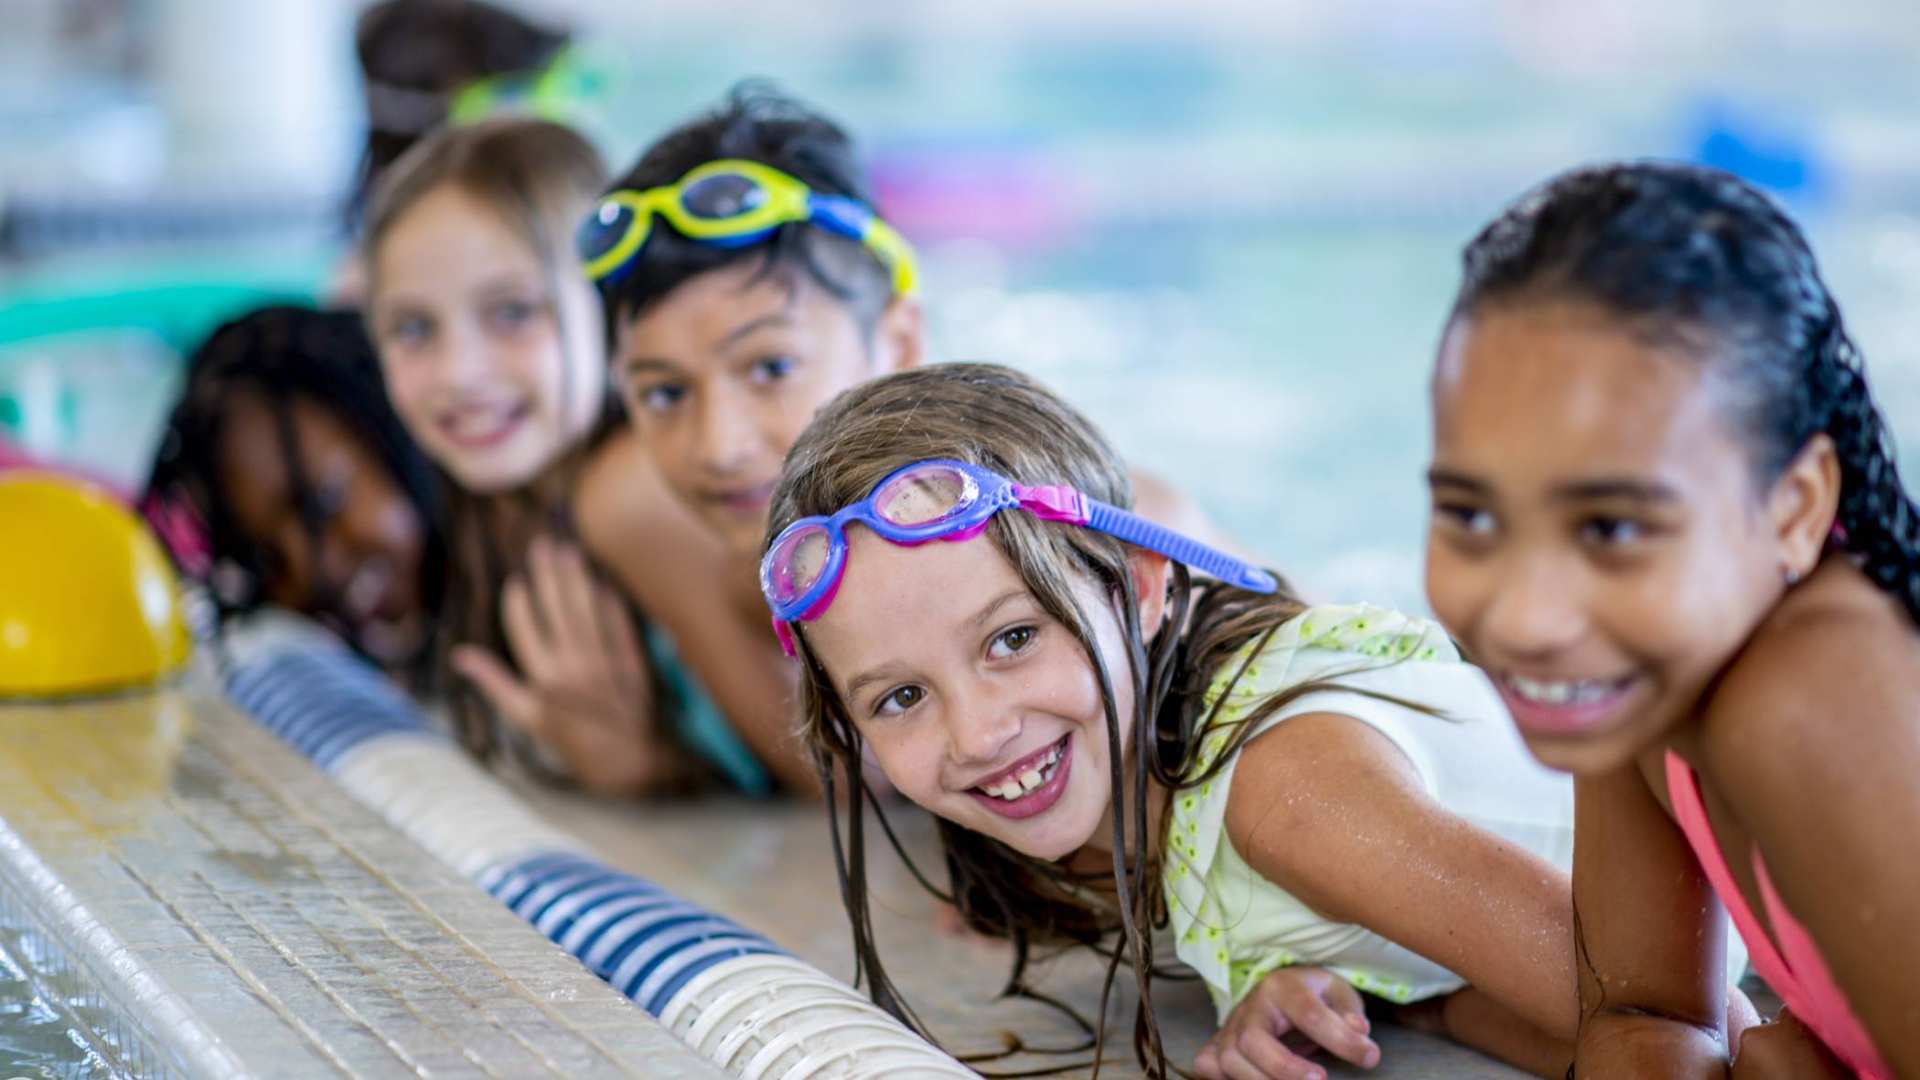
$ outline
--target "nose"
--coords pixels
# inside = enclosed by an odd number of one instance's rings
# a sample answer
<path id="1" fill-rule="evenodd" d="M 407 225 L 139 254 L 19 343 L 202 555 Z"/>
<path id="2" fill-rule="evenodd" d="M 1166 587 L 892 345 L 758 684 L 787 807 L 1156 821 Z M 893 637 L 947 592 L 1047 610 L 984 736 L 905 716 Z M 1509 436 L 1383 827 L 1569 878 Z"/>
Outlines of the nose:
<path id="1" fill-rule="evenodd" d="M 487 335 L 475 332 L 461 320 L 451 318 L 420 348 L 419 361 L 426 370 L 428 379 L 435 388 L 444 393 L 457 392 L 491 367 Z"/>
<path id="2" fill-rule="evenodd" d="M 758 433 L 750 405 L 717 385 L 701 396 L 695 440 L 695 452 L 700 468 L 714 477 L 729 477 L 742 472 L 751 464 L 758 444 Z"/>
<path id="3" fill-rule="evenodd" d="M 1022 729 L 1018 711 L 977 699 L 949 712 L 947 719 L 949 755 L 955 765 L 975 768 L 995 762 L 1018 737 Z"/>
<path id="4" fill-rule="evenodd" d="M 337 600 L 346 587 L 356 568 L 358 557 L 353 544 L 341 535 L 338 527 L 330 526 L 314 534 L 311 552 L 310 586 L 316 597 Z"/>
<path id="5" fill-rule="evenodd" d="M 1567 561 L 1544 554 L 1517 554 L 1494 572 L 1479 620 L 1478 638 L 1510 659 L 1545 659 L 1573 646 L 1581 640 L 1589 627 L 1588 604 L 1591 596 L 1585 572 Z"/>

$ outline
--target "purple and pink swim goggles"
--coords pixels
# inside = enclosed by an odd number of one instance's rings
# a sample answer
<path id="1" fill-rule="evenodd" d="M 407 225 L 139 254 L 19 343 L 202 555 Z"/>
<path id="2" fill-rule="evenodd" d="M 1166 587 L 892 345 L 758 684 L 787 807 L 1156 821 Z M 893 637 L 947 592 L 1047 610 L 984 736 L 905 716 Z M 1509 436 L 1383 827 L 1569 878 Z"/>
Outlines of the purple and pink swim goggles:
<path id="1" fill-rule="evenodd" d="M 1268 572 L 1064 485 L 1028 487 L 986 469 L 958 461 L 934 459 L 908 464 L 885 477 L 868 497 L 831 515 L 803 518 L 784 529 L 771 544 L 761 564 L 759 581 L 787 656 L 796 655 L 788 622 L 815 619 L 830 606 L 843 574 L 848 550 L 844 526 L 857 521 L 893 544 L 911 546 L 937 540 L 956 542 L 977 536 L 996 513 L 1016 506 L 1042 519 L 1091 528 L 1155 552 L 1250 591 L 1272 593 L 1278 584 Z"/>

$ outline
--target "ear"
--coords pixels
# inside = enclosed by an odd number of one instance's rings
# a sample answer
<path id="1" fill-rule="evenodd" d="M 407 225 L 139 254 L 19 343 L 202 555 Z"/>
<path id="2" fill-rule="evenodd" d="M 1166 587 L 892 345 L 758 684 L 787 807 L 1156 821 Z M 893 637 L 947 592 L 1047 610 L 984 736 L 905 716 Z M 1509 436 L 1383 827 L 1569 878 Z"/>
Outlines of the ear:
<path id="1" fill-rule="evenodd" d="M 1835 522 L 1841 489 L 1841 471 L 1832 438 L 1823 433 L 1815 435 L 1780 475 L 1768 497 L 1769 522 L 1779 545 L 1783 573 L 1796 579 L 1806 576 L 1816 565 Z"/>
<path id="2" fill-rule="evenodd" d="M 885 374 L 919 366 L 924 360 L 924 334 L 923 311 L 917 297 L 895 295 L 879 316 L 873 331 L 873 353 L 877 374 Z"/>
<path id="3" fill-rule="evenodd" d="M 1172 563 L 1159 553 L 1133 547 L 1129 552 L 1128 562 L 1137 600 L 1139 621 L 1143 640 L 1150 641 L 1159 630 L 1166 615 L 1168 585 Z"/>

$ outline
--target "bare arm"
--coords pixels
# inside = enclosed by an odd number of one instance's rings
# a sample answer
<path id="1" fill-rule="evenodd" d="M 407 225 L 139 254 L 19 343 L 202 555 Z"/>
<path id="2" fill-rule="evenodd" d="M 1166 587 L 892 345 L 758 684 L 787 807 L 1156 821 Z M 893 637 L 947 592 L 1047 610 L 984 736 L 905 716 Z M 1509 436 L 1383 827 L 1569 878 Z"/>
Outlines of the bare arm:
<path id="1" fill-rule="evenodd" d="M 1247 744 L 1230 794 L 1226 820 L 1229 837 L 1253 868 L 1329 919 L 1359 924 L 1459 974 L 1475 988 L 1444 1019 L 1454 1038 L 1534 1070 L 1564 1069 L 1576 1023 L 1569 884 L 1565 875 L 1538 857 L 1455 816 L 1428 796 L 1413 766 L 1390 740 L 1358 719 L 1329 712 L 1292 717 Z"/>
<path id="2" fill-rule="evenodd" d="M 1577 917 L 1578 978 L 1582 1021 L 1576 1050 L 1579 1077 L 1723 1078 L 1727 1071 L 1724 915 L 1686 840 L 1650 787 L 1648 775 L 1657 765 L 1575 780 L 1576 828 L 1573 897 Z"/>
<path id="3" fill-rule="evenodd" d="M 636 440 L 624 435 L 612 439 L 584 474 L 575 496 L 575 517 L 589 551 L 617 579 L 647 615 L 672 635 L 680 656 L 711 695 L 733 729 L 786 790 L 817 795 L 818 777 L 794 728 L 793 702 L 797 674 L 764 621 L 748 623 L 731 599 L 739 592 L 733 579 L 741 570 L 670 495 Z"/>

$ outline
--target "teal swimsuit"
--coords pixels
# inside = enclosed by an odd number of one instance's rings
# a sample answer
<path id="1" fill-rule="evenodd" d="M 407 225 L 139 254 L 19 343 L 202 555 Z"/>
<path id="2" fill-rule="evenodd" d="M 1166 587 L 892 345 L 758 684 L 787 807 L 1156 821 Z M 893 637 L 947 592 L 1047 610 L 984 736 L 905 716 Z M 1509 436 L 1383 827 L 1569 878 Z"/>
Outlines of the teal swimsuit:
<path id="1" fill-rule="evenodd" d="M 671 712 L 677 732 L 687 747 L 712 766 L 739 792 L 759 798 L 773 793 L 772 777 L 733 729 L 692 671 L 683 663 L 670 637 L 659 627 L 649 622 L 645 628 L 646 647 L 662 683 L 672 698 Z"/>

